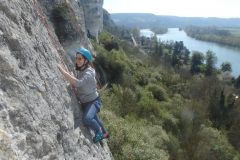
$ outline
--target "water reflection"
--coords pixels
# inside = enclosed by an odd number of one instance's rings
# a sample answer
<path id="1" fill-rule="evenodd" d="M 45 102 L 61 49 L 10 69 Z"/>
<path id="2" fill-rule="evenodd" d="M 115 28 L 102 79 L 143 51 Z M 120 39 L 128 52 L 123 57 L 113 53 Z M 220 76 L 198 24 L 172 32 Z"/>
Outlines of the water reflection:
<path id="1" fill-rule="evenodd" d="M 161 35 L 157 35 L 157 38 L 163 41 L 171 40 L 176 41 L 183 41 L 184 45 L 192 52 L 193 51 L 197 51 L 201 52 L 205 54 L 208 50 L 212 50 L 217 55 L 218 61 L 216 65 L 216 67 L 220 68 L 220 65 L 224 62 L 229 61 L 232 65 L 232 71 L 231 75 L 237 78 L 240 74 L 239 69 L 240 71 L 240 62 L 239 64 L 240 56 L 240 49 L 238 48 L 222 45 L 210 42 L 207 42 L 194 39 L 195 38 L 188 37 L 184 31 L 179 31 L 179 29 L 177 28 L 168 28 L 168 33 Z M 149 37 L 153 37 L 154 33 L 148 29 L 143 29 L 139 31 L 142 33 L 140 34 Z"/>

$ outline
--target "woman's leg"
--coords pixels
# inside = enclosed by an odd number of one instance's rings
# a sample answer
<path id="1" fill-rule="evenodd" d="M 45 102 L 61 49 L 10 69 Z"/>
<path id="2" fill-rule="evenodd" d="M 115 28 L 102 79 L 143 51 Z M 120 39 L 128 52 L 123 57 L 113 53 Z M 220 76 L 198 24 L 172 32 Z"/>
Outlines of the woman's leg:
<path id="1" fill-rule="evenodd" d="M 106 130 L 102 122 L 97 115 L 96 113 L 96 116 L 94 118 L 98 123 L 102 129 L 103 135 L 103 136 L 107 136 L 108 135 Z M 99 96 L 98 100 L 97 98 L 95 102 L 94 102 L 97 109 L 100 109 L 101 107 L 100 108 L 101 104 L 101 99 Z"/>
<path id="2" fill-rule="evenodd" d="M 97 115 L 97 113 L 94 118 L 100 126 L 102 129 L 103 134 L 106 134 L 107 132 L 102 122 Z"/>
<path id="3" fill-rule="evenodd" d="M 93 103 L 89 103 L 91 104 L 88 104 L 85 111 L 83 115 L 83 122 L 86 126 L 91 128 L 92 129 L 96 132 L 100 132 L 100 126 L 98 122 L 95 118 L 97 115 L 98 110 Z"/>

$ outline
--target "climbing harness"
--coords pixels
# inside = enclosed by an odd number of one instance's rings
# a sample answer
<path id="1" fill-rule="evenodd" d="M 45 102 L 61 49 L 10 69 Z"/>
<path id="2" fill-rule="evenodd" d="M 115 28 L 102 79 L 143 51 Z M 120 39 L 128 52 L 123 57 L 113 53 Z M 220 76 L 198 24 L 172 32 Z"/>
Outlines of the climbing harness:
<path id="1" fill-rule="evenodd" d="M 101 84 L 98 76 L 96 72 L 96 70 L 95 72 L 96 76 L 101 87 L 102 92 L 103 92 L 108 105 L 111 111 L 111 112 L 116 124 L 117 124 L 118 129 L 122 139 L 124 143 L 129 155 L 131 160 L 132 160 L 132 158 L 125 141 L 122 133 L 120 130 L 120 128 L 118 124 L 115 116 L 109 103 L 103 88 Z M 68 72 L 68 71 L 61 56 L 53 39 L 51 34 L 45 21 L 42 14 L 36 1 L 37 0 L 34 0 L 36 6 L 40 15 L 42 20 L 43 20 L 45 27 L 46 28 L 51 39 L 60 58 L 65 70 Z M 86 47 L 84 43 L 81 35 L 74 18 L 68 3 L 67 4 L 67 0 L 65 0 L 65 4 L 66 3 L 70 13 L 73 21 L 77 30 L 81 40 L 84 47 L 85 49 Z M 72 85 L 73 88 L 76 96 L 77 98 L 77 92 L 75 86 Z M 95 70 L 94 66 L 92 62 L 91 63 L 94 70 Z"/>

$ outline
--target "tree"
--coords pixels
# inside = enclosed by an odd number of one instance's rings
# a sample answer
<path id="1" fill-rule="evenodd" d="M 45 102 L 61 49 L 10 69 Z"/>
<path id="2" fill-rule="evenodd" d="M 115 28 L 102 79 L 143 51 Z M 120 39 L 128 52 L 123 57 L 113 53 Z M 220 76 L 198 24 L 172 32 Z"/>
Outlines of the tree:
<path id="1" fill-rule="evenodd" d="M 164 88 L 161 87 L 155 84 L 152 84 L 148 86 L 148 90 L 153 93 L 154 98 L 160 101 L 164 101 L 168 98 L 166 98 L 166 94 Z"/>
<path id="2" fill-rule="evenodd" d="M 210 76 L 214 74 L 214 71 L 215 65 L 217 62 L 217 58 L 215 53 L 214 53 L 210 50 L 208 50 L 205 57 L 206 61 L 206 76 Z"/>
<path id="3" fill-rule="evenodd" d="M 125 30 L 123 28 L 121 32 L 121 37 L 124 37 L 125 33 Z"/>
<path id="4" fill-rule="evenodd" d="M 213 160 L 230 160 L 235 159 L 234 156 L 234 149 L 228 141 L 228 138 L 218 130 L 202 125 L 197 135 L 194 136 L 198 137 L 202 140 L 197 144 L 198 146 L 193 158 L 191 159 L 196 159 Z M 236 159 L 238 159 L 237 156 Z"/>
<path id="5" fill-rule="evenodd" d="M 141 36 L 141 45 L 143 46 L 145 41 L 145 37 L 143 36 Z"/>
<path id="6" fill-rule="evenodd" d="M 238 89 L 239 87 L 240 89 L 240 74 L 237 79 L 235 81 L 234 87 Z"/>
<path id="7" fill-rule="evenodd" d="M 129 88 L 120 86 L 120 85 L 113 84 L 112 91 L 114 95 L 115 96 L 119 107 L 120 107 L 119 110 L 121 116 L 123 117 L 127 115 L 129 113 L 133 111 L 134 111 L 134 109 L 136 102 L 136 96 L 134 92 Z"/>
<path id="8" fill-rule="evenodd" d="M 200 72 L 200 65 L 203 64 L 204 60 L 204 54 L 200 52 L 197 52 L 197 51 L 193 53 L 191 59 L 190 64 L 191 62 L 191 73 L 194 73 L 192 74 L 199 72 Z"/>
<path id="9" fill-rule="evenodd" d="M 136 27 L 132 27 L 131 31 L 134 37 L 139 37 L 140 33 L 140 30 Z"/>
<path id="10" fill-rule="evenodd" d="M 157 55 L 160 57 L 164 56 L 163 55 L 163 46 L 161 45 L 159 45 Z"/>
<path id="11" fill-rule="evenodd" d="M 130 33 L 128 28 L 126 31 L 127 35 L 131 34 Z"/>
<path id="12" fill-rule="evenodd" d="M 221 65 L 221 69 L 220 70 L 224 72 L 228 71 L 231 72 L 232 72 L 232 66 L 230 62 L 223 62 Z"/>
<path id="13" fill-rule="evenodd" d="M 173 49 L 174 47 L 174 52 L 172 58 L 172 65 L 173 67 L 176 63 L 177 65 L 182 56 L 184 47 L 183 42 L 184 41 L 178 41 L 180 42 L 176 41 L 174 44 Z"/>
<path id="14" fill-rule="evenodd" d="M 163 51 L 162 44 L 161 46 L 159 42 L 160 40 L 158 42 L 157 38 L 156 33 L 153 38 L 154 44 L 155 46 L 155 50 L 154 48 L 155 52 L 153 53 L 159 57 L 162 57 L 163 53 Z"/>
<path id="15" fill-rule="evenodd" d="M 183 57 L 184 61 L 184 64 L 187 65 L 189 60 L 190 51 L 184 46 L 183 49 L 183 53 L 184 59 Z"/>

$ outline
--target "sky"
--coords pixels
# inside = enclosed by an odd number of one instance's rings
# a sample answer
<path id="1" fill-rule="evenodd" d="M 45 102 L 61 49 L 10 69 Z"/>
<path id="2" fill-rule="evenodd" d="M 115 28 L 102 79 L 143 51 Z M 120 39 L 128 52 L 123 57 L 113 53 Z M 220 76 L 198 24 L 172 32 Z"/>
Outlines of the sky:
<path id="1" fill-rule="evenodd" d="M 113 13 L 152 13 L 156 15 L 170 15 L 184 17 L 208 17 L 231 18 L 240 18 L 240 0 L 104 0 L 103 8 L 107 10 L 110 14 Z"/>

